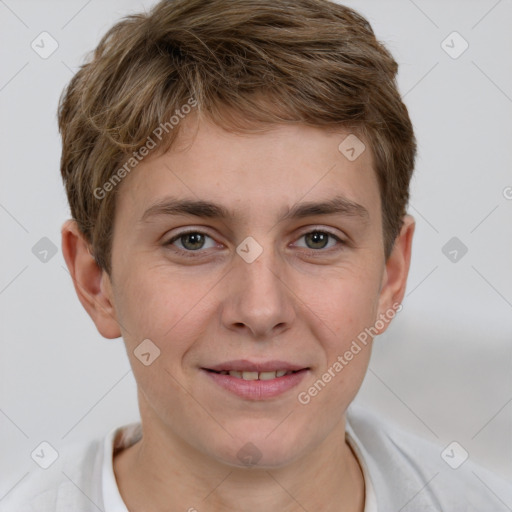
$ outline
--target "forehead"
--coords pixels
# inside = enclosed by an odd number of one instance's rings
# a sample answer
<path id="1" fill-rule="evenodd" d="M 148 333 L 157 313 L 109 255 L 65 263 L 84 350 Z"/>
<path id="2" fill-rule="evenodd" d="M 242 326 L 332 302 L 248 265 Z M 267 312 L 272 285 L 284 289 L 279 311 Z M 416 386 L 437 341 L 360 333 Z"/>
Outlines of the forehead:
<path id="1" fill-rule="evenodd" d="M 373 158 L 368 145 L 345 130 L 332 131 L 300 124 L 275 125 L 258 133 L 243 134 L 228 132 L 207 119 L 184 120 L 178 137 L 170 150 L 163 154 L 147 155 L 124 180 L 118 193 L 116 213 L 131 217 L 131 223 L 140 219 L 148 208 L 169 196 L 191 200 L 202 200 L 222 205 L 242 219 L 247 219 L 255 211 L 260 216 L 282 213 L 284 205 L 290 207 L 299 201 L 310 202 L 330 199 L 339 195 L 365 206 L 372 217 L 380 218 L 380 200 L 377 180 L 373 167 Z"/>

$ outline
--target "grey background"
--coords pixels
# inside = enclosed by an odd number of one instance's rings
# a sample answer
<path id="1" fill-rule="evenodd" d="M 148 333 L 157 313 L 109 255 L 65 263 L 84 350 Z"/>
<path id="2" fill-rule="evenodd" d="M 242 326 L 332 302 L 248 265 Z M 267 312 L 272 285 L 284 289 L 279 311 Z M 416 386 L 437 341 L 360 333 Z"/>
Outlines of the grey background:
<path id="1" fill-rule="evenodd" d="M 409 211 L 417 220 L 410 280 L 403 308 L 384 335 L 377 340 L 369 372 L 357 400 L 411 430 L 445 447 L 456 439 L 469 453 L 470 458 L 508 478 L 512 478 L 512 237 L 511 117 L 512 109 L 512 4 L 511 0 L 452 1 L 369 0 L 345 2 L 367 16 L 380 39 L 386 43 L 400 64 L 399 85 L 410 111 L 420 145 Z M 0 376 L 0 499 L 29 472 L 42 471 L 29 455 L 44 440 L 59 450 L 67 443 L 102 436 L 111 428 L 137 419 L 136 387 L 121 340 L 103 340 L 76 297 L 60 251 L 60 227 L 69 214 L 59 174 L 60 142 L 56 125 L 57 99 L 87 52 L 93 49 L 101 36 L 119 17 L 152 5 L 153 1 L 43 1 L 0 0 L 0 126 L 1 156 L 0 217 L 2 238 L 0 287 L 1 335 Z M 60 45 L 51 56 L 44 60 L 30 46 L 43 30 L 48 32 Z M 455 60 L 440 45 L 455 30 L 469 43 L 469 48 Z M 46 263 L 39 260 L 31 249 L 45 236 L 59 249 Z M 456 263 L 443 254 L 443 247 L 454 236 L 469 249 Z M 452 53 L 462 48 L 460 39 L 448 38 Z"/>

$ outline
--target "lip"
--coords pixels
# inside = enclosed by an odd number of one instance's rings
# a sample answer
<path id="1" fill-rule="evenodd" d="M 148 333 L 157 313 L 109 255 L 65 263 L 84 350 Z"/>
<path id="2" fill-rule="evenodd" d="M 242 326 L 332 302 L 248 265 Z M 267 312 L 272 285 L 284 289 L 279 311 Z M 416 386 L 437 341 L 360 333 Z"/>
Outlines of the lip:
<path id="1" fill-rule="evenodd" d="M 238 360 L 224 363 L 207 368 L 201 368 L 201 371 L 213 382 L 221 388 L 246 400 L 257 401 L 265 400 L 277 397 L 298 386 L 310 370 L 308 367 L 288 363 L 281 361 L 252 362 L 245 360 Z M 294 373 L 268 380 L 248 380 L 214 372 L 227 371 L 232 370 L 265 372 L 281 370 L 293 371 Z"/>
<path id="2" fill-rule="evenodd" d="M 291 371 L 297 371 L 309 368 L 305 365 L 300 365 L 289 363 L 284 361 L 274 360 L 257 362 L 243 359 L 244 360 L 232 360 L 202 369 L 218 371 L 229 371 L 233 370 L 240 371 L 249 371 L 266 372 L 282 370 Z"/>

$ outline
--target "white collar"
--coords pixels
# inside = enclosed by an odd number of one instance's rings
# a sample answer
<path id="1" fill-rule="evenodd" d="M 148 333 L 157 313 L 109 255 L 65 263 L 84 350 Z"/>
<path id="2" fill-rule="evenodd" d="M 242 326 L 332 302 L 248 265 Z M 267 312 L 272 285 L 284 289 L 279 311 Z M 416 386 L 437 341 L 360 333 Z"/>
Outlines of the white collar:
<path id="1" fill-rule="evenodd" d="M 104 512 L 129 512 L 120 494 L 114 473 L 113 464 L 114 451 L 126 448 L 136 443 L 142 436 L 141 423 L 133 423 L 125 426 L 116 428 L 109 432 L 104 441 L 104 448 L 102 468 L 102 492 L 103 496 Z M 367 466 L 362 454 L 359 441 L 347 419 L 346 424 L 346 439 L 356 456 L 362 470 L 365 483 L 365 505 L 364 512 L 378 512 L 376 498 L 373 484 L 371 480 Z"/>
<path id="2" fill-rule="evenodd" d="M 354 452 L 357 458 L 363 474 L 365 485 L 365 503 L 364 512 L 378 512 L 376 496 L 373 483 L 371 479 L 367 465 L 362 453 L 361 442 L 357 437 L 347 418 L 345 427 L 346 433 L 346 440 Z"/>
<path id="3" fill-rule="evenodd" d="M 141 423 L 133 423 L 131 424 L 113 429 L 105 438 L 102 469 L 102 492 L 103 496 L 104 512 L 129 512 L 120 494 L 114 472 L 113 465 L 114 451 L 129 447 L 140 439 L 142 434 Z"/>

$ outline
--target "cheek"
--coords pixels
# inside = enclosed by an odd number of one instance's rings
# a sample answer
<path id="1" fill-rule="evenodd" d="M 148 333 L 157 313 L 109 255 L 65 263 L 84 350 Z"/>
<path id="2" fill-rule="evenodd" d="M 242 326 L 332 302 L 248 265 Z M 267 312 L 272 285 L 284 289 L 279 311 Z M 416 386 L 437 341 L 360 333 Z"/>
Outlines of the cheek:
<path id="1" fill-rule="evenodd" d="M 127 352 L 139 389 L 150 403 L 157 409 L 166 409 L 170 399 L 176 405 L 180 399 L 184 400 L 182 386 L 184 381 L 181 369 L 182 360 L 203 327 L 202 323 L 206 317 L 207 301 L 200 301 L 205 294 L 203 287 L 186 285 L 178 275 L 169 276 L 163 267 L 148 268 L 143 271 L 134 271 L 121 277 L 118 282 L 123 284 L 116 288 L 116 308 L 119 320 L 122 325 L 122 333 Z"/>
<path id="2" fill-rule="evenodd" d="M 302 281 L 299 295 L 301 300 L 315 316 L 319 326 L 323 326 L 325 331 L 330 334 L 329 343 L 336 347 L 342 348 L 344 344 L 374 322 L 378 311 L 378 296 L 380 282 L 377 276 L 356 272 L 342 272 L 323 277 L 320 282 L 317 277 L 313 276 L 308 280 Z"/>
<path id="3" fill-rule="evenodd" d="M 120 281 L 122 285 L 117 288 L 116 299 L 116 306 L 119 319 L 125 331 L 123 335 L 128 346 L 140 339 L 151 338 L 163 349 L 169 340 L 173 340 L 173 348 L 178 348 L 181 340 L 187 340 L 186 331 L 192 331 L 200 328 L 199 322 L 201 318 L 206 318 L 205 310 L 209 307 L 207 293 L 214 285 L 208 280 L 201 279 L 193 280 L 187 279 L 177 272 L 170 272 L 168 267 L 163 265 L 125 275 Z"/>
<path id="4" fill-rule="evenodd" d="M 378 280 L 376 276 L 346 273 L 342 278 L 338 275 L 324 281 L 321 290 L 317 287 L 302 286 L 301 298 L 308 307 L 310 320 L 316 324 L 315 336 L 321 345 L 325 355 L 315 377 L 317 380 L 311 392 L 311 398 L 318 396 L 317 405 L 338 407 L 342 404 L 348 405 L 357 392 L 365 375 L 371 354 L 372 337 L 368 335 L 367 330 L 374 325 L 378 309 Z"/>

